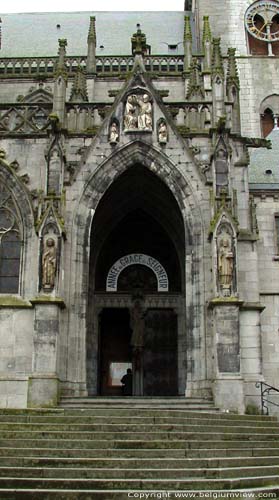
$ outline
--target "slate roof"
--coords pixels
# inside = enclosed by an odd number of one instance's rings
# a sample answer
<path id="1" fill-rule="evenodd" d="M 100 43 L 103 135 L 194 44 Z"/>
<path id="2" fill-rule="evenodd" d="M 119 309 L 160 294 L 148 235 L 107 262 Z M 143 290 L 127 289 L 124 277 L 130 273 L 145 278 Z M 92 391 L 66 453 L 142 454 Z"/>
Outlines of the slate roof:
<path id="1" fill-rule="evenodd" d="M 269 190 L 279 189 L 279 128 L 272 131 L 267 138 L 272 141 L 272 149 L 261 148 L 253 150 L 250 156 L 249 177 L 249 183 L 250 189 L 271 189 Z"/>
<path id="2" fill-rule="evenodd" d="M 87 52 L 87 39 L 90 16 L 94 15 L 96 19 L 97 47 L 96 55 L 131 55 L 131 36 L 136 30 L 137 22 L 141 25 L 142 31 L 146 34 L 147 42 L 151 47 L 151 54 L 168 54 L 168 44 L 179 44 L 177 54 L 183 54 L 184 15 L 190 12 L 93 12 L 41 13 L 7 14 L 0 15 L 2 22 L 2 46 L 0 52 L 0 57 L 19 57 L 52 56 L 57 55 L 59 38 L 66 38 L 68 42 L 67 54 L 74 56 L 85 56 Z M 192 26 L 194 31 L 194 22 Z"/>

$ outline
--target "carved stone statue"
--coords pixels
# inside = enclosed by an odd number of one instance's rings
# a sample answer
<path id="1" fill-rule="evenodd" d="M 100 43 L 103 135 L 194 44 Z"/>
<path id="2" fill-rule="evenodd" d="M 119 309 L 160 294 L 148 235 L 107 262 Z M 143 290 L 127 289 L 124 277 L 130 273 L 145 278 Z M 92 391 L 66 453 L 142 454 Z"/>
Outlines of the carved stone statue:
<path id="1" fill-rule="evenodd" d="M 219 149 L 216 154 L 215 161 L 216 184 L 216 195 L 220 195 L 222 191 L 227 191 L 228 187 L 228 167 L 227 154 L 225 150 L 223 149 Z"/>
<path id="2" fill-rule="evenodd" d="M 42 257 L 42 284 L 44 289 L 53 289 L 55 284 L 56 266 L 56 249 L 55 242 L 53 238 L 48 238 L 45 242 L 44 250 Z"/>
<path id="3" fill-rule="evenodd" d="M 162 121 L 159 126 L 158 131 L 158 137 L 159 143 L 164 144 L 167 142 L 167 126 L 165 122 L 163 121 Z"/>
<path id="4" fill-rule="evenodd" d="M 136 129 L 137 127 L 137 118 L 136 114 L 137 106 L 136 107 L 137 100 L 136 96 L 132 95 L 128 97 L 125 109 L 124 123 L 126 131 L 127 130 Z"/>
<path id="5" fill-rule="evenodd" d="M 218 270 L 219 284 L 222 292 L 224 296 L 230 296 L 232 291 L 233 278 L 234 270 L 234 253 L 232 247 L 232 240 L 230 234 L 222 233 L 218 243 Z"/>
<path id="6" fill-rule="evenodd" d="M 109 141 L 112 145 L 113 144 L 117 142 L 118 142 L 119 138 L 119 132 L 118 127 L 116 122 L 113 122 L 110 127 L 110 132 Z"/>
<path id="7" fill-rule="evenodd" d="M 152 130 L 152 107 L 149 96 L 148 94 L 144 94 L 142 97 L 138 97 L 137 101 L 140 109 L 139 111 L 138 120 L 138 128 L 141 130 Z"/>

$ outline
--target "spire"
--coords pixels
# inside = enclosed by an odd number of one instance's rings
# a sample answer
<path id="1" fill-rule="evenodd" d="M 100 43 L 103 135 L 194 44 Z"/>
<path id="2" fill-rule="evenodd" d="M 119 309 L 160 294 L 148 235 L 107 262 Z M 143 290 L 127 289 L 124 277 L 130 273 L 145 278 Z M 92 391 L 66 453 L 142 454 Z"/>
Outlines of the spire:
<path id="1" fill-rule="evenodd" d="M 217 74 L 221 76 L 225 75 L 224 74 L 224 70 L 222 57 L 221 48 L 220 44 L 221 40 L 220 38 L 213 38 L 213 44 L 212 65 L 212 73 L 216 75 Z"/>
<path id="2" fill-rule="evenodd" d="M 90 73 L 96 73 L 96 31 L 95 16 L 91 16 L 90 19 L 90 23 L 87 41 L 88 45 L 87 62 L 87 72 Z"/>
<path id="3" fill-rule="evenodd" d="M 53 102 L 53 115 L 59 120 L 59 124 L 62 126 L 64 125 L 65 117 L 65 106 L 66 96 L 67 78 L 68 74 L 67 69 L 65 62 L 67 41 L 66 39 L 59 39 L 58 60 L 55 73 L 54 91 Z"/>
<path id="4" fill-rule="evenodd" d="M 80 66 L 78 66 L 75 76 L 71 92 L 70 101 L 73 102 L 84 102 L 88 101 L 87 88 L 86 81 L 86 77 L 84 72 Z"/>
<path id="5" fill-rule="evenodd" d="M 211 28 L 210 25 L 209 16 L 204 16 L 203 19 L 204 24 L 203 25 L 203 44 L 204 46 L 205 42 L 211 42 L 212 40 Z"/>
<path id="6" fill-rule="evenodd" d="M 192 34 L 190 21 L 190 17 L 188 16 L 184 16 L 184 42 L 187 41 L 191 41 L 192 43 Z"/>
<path id="7" fill-rule="evenodd" d="M 203 19 L 204 22 L 203 27 L 203 38 L 204 60 L 204 72 L 206 72 L 210 73 L 211 66 L 212 46 L 212 37 L 209 19 L 209 16 L 204 16 Z"/>
<path id="8" fill-rule="evenodd" d="M 239 89 L 239 78 L 237 64 L 235 54 L 237 49 L 233 48 L 229 48 L 228 51 L 228 58 L 227 79 L 227 85 L 233 83 L 235 84 L 238 89 Z"/>
<path id="9" fill-rule="evenodd" d="M 61 76 L 63 76 L 65 80 L 66 78 L 67 80 L 67 70 L 65 62 L 67 41 L 66 39 L 59 39 L 58 41 L 59 45 L 58 52 L 58 58 L 55 75 L 56 77 Z"/>
<path id="10" fill-rule="evenodd" d="M 131 39 L 132 49 L 132 53 L 134 56 L 137 55 L 142 55 L 142 56 L 149 52 L 150 47 L 147 45 L 146 40 L 146 36 L 141 30 L 140 24 L 137 24 L 137 29 L 136 33 L 134 33 Z"/>
<path id="11" fill-rule="evenodd" d="M 187 72 L 189 71 L 191 65 L 192 53 L 192 33 L 190 21 L 190 17 L 188 16 L 184 16 L 184 71 Z"/>

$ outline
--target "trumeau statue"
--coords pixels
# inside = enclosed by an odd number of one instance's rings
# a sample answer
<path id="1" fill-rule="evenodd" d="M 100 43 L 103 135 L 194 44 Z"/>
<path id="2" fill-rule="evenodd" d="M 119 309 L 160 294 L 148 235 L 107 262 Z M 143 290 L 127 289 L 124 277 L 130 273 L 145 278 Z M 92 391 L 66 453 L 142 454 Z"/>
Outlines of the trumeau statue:
<path id="1" fill-rule="evenodd" d="M 228 297 L 232 295 L 233 289 L 233 280 L 234 274 L 235 258 L 233 244 L 232 236 L 226 231 L 222 231 L 217 239 L 218 270 L 218 281 L 221 293 L 224 297 Z"/>
<path id="2" fill-rule="evenodd" d="M 131 130 L 139 130 L 152 131 L 152 105 L 148 94 L 141 95 L 131 95 L 127 98 L 127 102 L 125 107 L 124 124 L 126 131 Z"/>
<path id="3" fill-rule="evenodd" d="M 54 238 L 47 238 L 44 243 L 44 246 L 42 258 L 42 284 L 43 288 L 49 290 L 53 289 L 55 284 L 56 268 L 56 246 Z"/>

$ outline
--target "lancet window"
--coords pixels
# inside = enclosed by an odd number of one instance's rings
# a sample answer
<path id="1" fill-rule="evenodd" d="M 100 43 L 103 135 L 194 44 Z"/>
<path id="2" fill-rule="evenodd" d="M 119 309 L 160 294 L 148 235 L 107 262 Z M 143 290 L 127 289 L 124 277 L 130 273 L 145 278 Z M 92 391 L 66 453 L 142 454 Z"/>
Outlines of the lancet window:
<path id="1" fill-rule="evenodd" d="M 21 245 L 22 241 L 21 228 L 19 212 L 11 193 L 4 185 L 0 184 L 0 293 L 18 293 L 19 289 L 20 264 L 21 256 Z"/>

